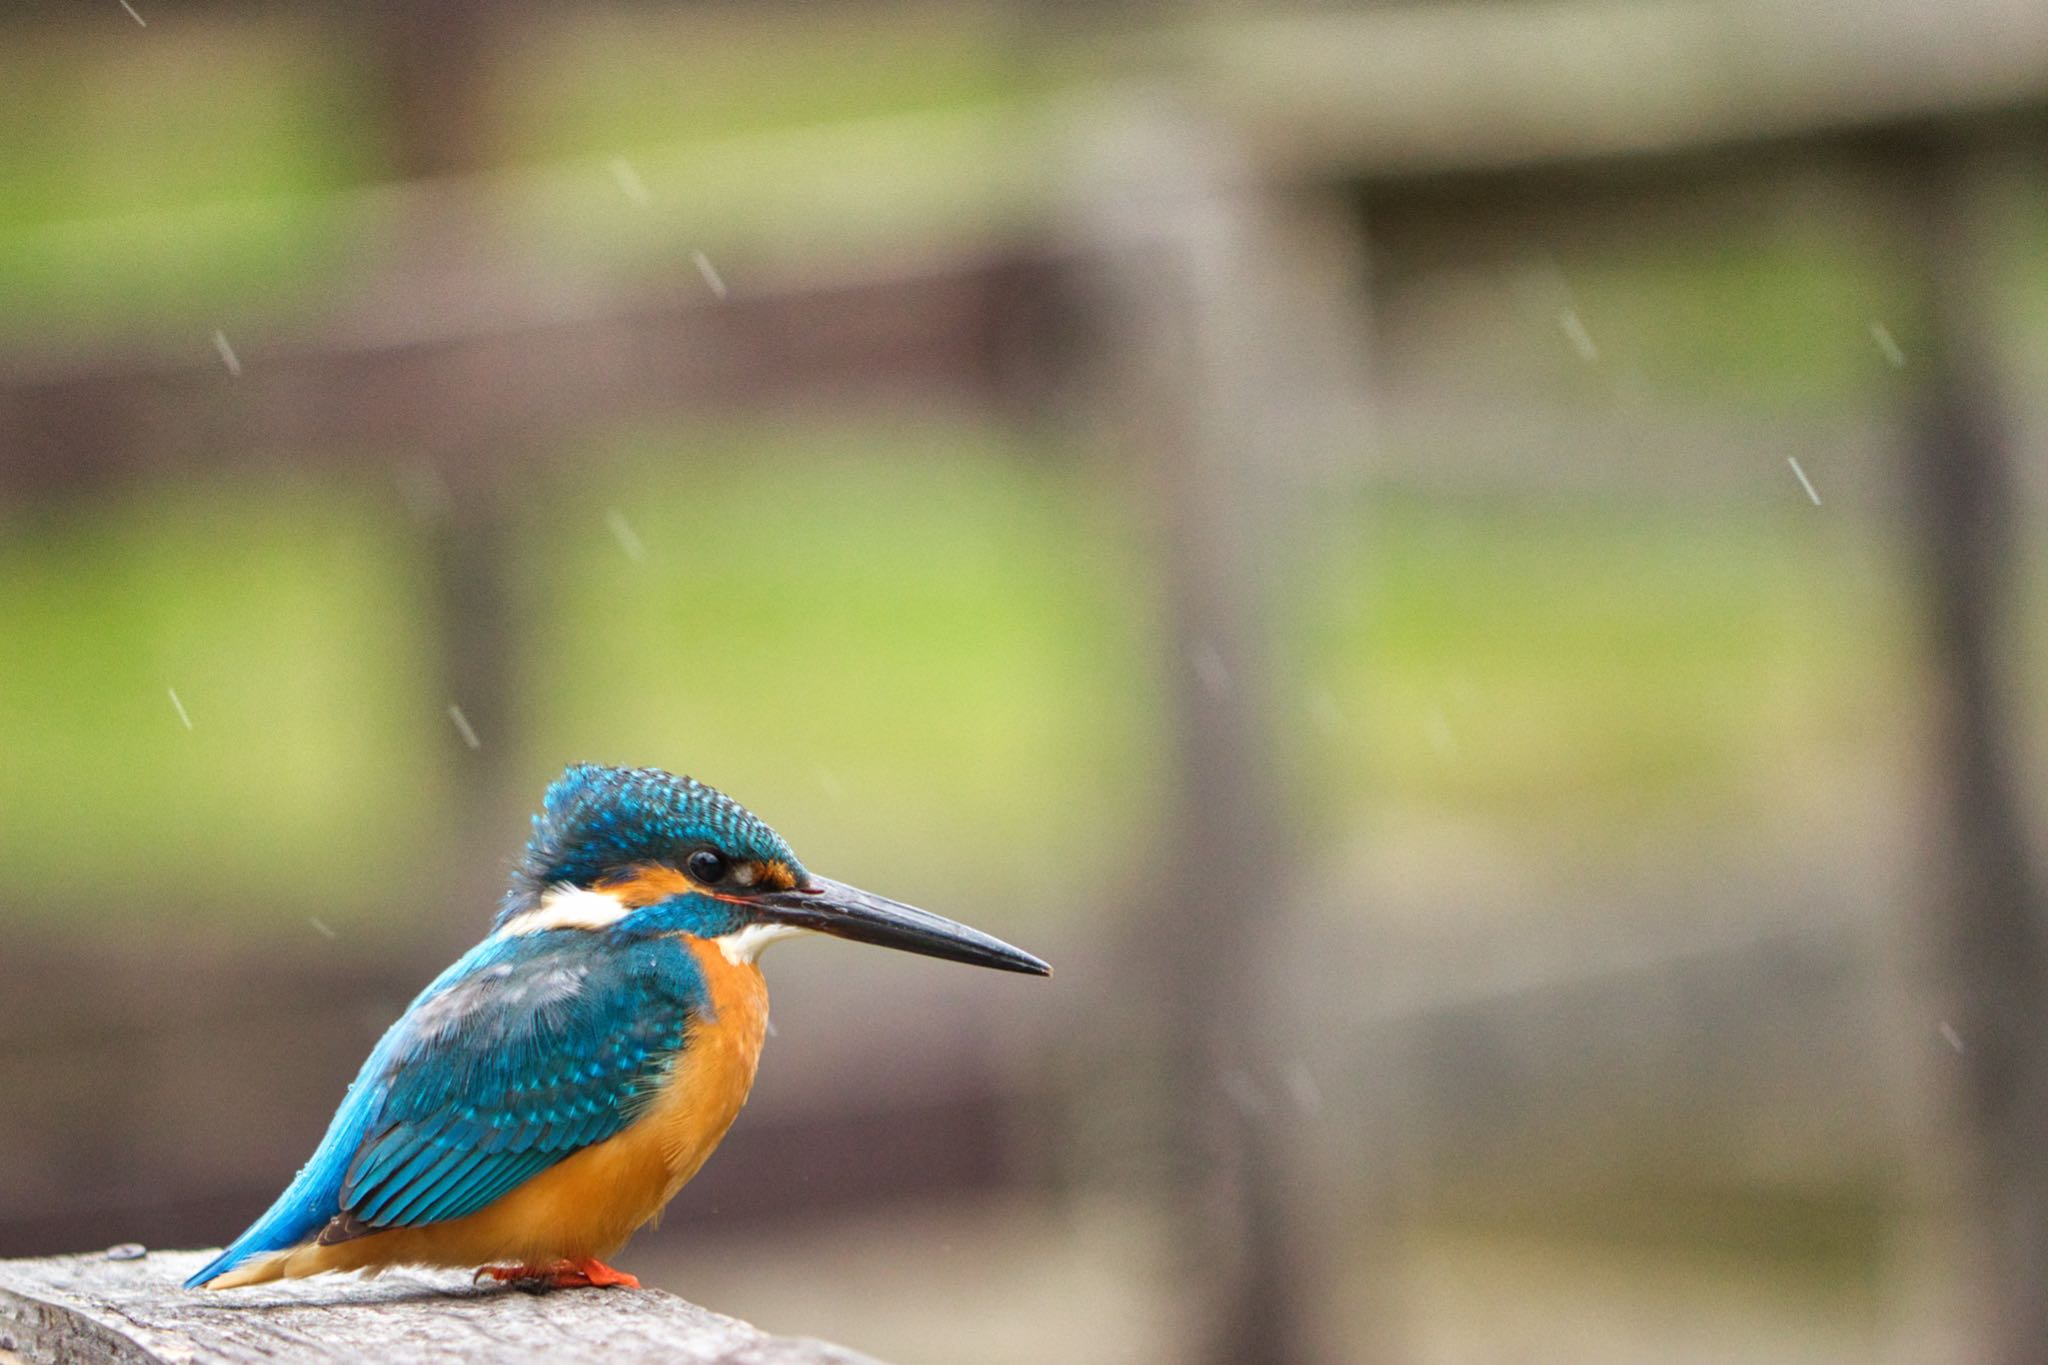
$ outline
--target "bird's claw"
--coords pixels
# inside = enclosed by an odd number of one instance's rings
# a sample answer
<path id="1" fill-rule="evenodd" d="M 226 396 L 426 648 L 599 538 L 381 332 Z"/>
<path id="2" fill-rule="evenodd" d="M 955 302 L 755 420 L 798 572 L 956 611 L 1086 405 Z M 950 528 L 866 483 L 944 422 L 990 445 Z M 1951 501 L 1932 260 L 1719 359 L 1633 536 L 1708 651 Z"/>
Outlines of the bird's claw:
<path id="1" fill-rule="evenodd" d="M 586 1287 L 615 1287 L 637 1289 L 642 1286 L 635 1276 L 612 1268 L 595 1259 L 573 1260 L 564 1259 L 543 1265 L 486 1266 L 478 1268 L 473 1277 L 473 1283 L 482 1283 L 486 1278 L 533 1290 Z"/>
<path id="2" fill-rule="evenodd" d="M 589 1259 L 578 1264 L 577 1271 L 583 1278 L 582 1282 L 594 1287 L 604 1288 L 609 1287 L 638 1289 L 642 1287 L 637 1277 L 629 1273 L 617 1270 L 594 1259 Z"/>

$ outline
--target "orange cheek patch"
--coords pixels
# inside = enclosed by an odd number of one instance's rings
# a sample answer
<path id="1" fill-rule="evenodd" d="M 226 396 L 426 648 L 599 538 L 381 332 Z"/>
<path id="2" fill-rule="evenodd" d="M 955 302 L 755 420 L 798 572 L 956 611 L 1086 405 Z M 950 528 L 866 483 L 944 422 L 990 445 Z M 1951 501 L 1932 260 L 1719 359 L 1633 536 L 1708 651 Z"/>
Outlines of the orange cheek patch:
<path id="1" fill-rule="evenodd" d="M 641 864 L 603 883 L 601 888 L 617 897 L 622 904 L 631 909 L 642 908 L 685 893 L 695 892 L 730 901 L 733 896 L 700 885 L 678 869 L 663 864 Z M 780 861 L 763 861 L 750 864 L 755 879 L 744 888 L 748 891 L 789 890 L 796 886 L 797 880 L 789 865 Z"/>
<path id="2" fill-rule="evenodd" d="M 618 898 L 623 905 L 635 909 L 655 904 L 675 896 L 699 889 L 686 875 L 675 869 L 659 865 L 640 865 L 618 879 L 605 883 L 605 889 Z"/>

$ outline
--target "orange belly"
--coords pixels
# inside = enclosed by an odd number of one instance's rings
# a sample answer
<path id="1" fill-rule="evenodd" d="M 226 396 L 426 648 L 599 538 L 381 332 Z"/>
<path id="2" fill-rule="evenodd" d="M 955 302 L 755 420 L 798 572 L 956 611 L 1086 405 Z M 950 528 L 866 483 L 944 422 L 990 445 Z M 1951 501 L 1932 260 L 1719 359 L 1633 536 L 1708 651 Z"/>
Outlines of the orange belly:
<path id="1" fill-rule="evenodd" d="M 512 1263 L 538 1265 L 558 1260 L 608 1259 L 663 1208 L 702 1165 L 738 1115 L 753 1081 L 767 1023 L 767 989 L 757 966 L 729 962 L 714 943 L 686 938 L 702 969 L 711 1008 L 690 1030 L 669 1082 L 643 1116 L 626 1129 L 559 1162 L 477 1212 L 445 1222 L 386 1231 L 327 1246 L 306 1245 L 242 1268 L 214 1282 L 215 1288 L 337 1270 L 379 1269 L 400 1265 L 471 1267 Z"/>

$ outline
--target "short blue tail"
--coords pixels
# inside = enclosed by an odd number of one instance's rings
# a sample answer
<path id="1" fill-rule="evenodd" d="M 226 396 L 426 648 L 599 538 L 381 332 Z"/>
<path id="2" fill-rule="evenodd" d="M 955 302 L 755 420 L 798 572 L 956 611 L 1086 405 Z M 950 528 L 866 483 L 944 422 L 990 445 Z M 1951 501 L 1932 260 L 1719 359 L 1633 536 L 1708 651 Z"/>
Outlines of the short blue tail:
<path id="1" fill-rule="evenodd" d="M 254 1256 L 297 1246 L 315 1234 L 331 1218 L 332 1195 L 327 1201 L 330 1212 L 319 1214 L 301 1194 L 296 1180 L 271 1208 L 211 1262 L 184 1282 L 187 1289 L 199 1288 Z"/>
<path id="2" fill-rule="evenodd" d="M 416 998 L 404 1016 L 390 1027 L 362 1065 L 313 1156 L 271 1207 L 218 1256 L 184 1283 L 186 1288 L 198 1288 L 256 1256 L 286 1250 L 309 1241 L 338 1213 L 342 1188 L 373 1115 L 385 1097 L 383 1078 L 414 1007 L 463 974 L 488 941 L 447 969 Z"/>
<path id="3" fill-rule="evenodd" d="M 309 1240 L 338 1213 L 341 1188 L 366 1123 L 372 1100 L 372 1087 L 359 1077 L 333 1118 L 314 1155 L 270 1208 L 213 1260 L 185 1282 L 185 1288 L 198 1288 L 256 1256 L 292 1248 Z M 380 1059 L 375 1052 L 363 1070 L 367 1075 Z"/>

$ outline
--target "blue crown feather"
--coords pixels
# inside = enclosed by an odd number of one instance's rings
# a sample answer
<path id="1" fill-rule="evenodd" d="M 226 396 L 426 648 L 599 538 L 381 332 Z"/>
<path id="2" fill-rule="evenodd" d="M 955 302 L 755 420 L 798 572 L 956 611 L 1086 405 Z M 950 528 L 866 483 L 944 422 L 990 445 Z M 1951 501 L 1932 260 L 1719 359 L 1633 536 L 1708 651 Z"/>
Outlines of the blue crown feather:
<path id="1" fill-rule="evenodd" d="M 533 833 L 516 868 L 498 922 L 532 906 L 551 885 L 585 886 L 638 863 L 667 863 L 678 867 L 691 850 L 708 846 L 737 861 L 782 861 L 801 881 L 807 875 L 783 838 L 731 797 L 694 779 L 656 769 L 580 764 L 569 767 L 548 789 L 533 820 Z"/>

